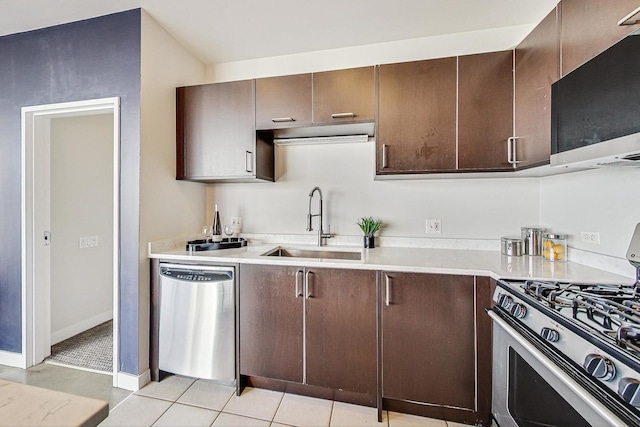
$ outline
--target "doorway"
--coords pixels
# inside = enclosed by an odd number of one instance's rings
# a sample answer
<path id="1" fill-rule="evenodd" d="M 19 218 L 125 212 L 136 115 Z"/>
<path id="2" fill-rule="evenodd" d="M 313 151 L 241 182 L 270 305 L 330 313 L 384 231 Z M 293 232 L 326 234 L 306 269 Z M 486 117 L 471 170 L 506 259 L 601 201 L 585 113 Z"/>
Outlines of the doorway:
<path id="1" fill-rule="evenodd" d="M 118 345 L 119 238 L 119 165 L 120 125 L 119 98 L 102 99 L 27 107 L 22 108 L 23 170 L 22 206 L 23 288 L 22 298 L 23 326 L 23 368 L 40 363 L 50 354 L 52 345 L 113 318 L 111 329 L 113 339 L 112 352 L 113 385 L 117 387 Z"/>

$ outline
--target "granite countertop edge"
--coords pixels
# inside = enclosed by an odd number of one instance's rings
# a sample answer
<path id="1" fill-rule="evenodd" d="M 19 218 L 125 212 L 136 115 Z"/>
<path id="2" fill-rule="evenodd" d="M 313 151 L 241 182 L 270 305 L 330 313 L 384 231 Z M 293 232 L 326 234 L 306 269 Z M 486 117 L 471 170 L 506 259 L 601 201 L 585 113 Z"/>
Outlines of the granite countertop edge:
<path id="1" fill-rule="evenodd" d="M 379 247 L 372 249 L 365 249 L 355 246 L 331 246 L 322 248 L 331 251 L 354 251 L 362 253 L 362 260 L 343 260 L 312 258 L 271 257 L 262 255 L 279 246 L 301 249 L 318 250 L 317 246 L 298 244 L 261 243 L 251 244 L 241 248 L 206 251 L 187 252 L 183 241 L 177 240 L 158 242 L 149 245 L 148 257 L 162 261 L 191 264 L 251 264 L 371 270 L 462 275 L 486 276 L 496 279 L 526 280 L 530 279 L 564 281 L 587 283 L 602 283 L 633 284 L 631 278 L 573 262 L 554 262 L 548 261 L 539 256 L 530 256 L 510 257 L 493 250 L 423 248 L 407 247 Z"/>

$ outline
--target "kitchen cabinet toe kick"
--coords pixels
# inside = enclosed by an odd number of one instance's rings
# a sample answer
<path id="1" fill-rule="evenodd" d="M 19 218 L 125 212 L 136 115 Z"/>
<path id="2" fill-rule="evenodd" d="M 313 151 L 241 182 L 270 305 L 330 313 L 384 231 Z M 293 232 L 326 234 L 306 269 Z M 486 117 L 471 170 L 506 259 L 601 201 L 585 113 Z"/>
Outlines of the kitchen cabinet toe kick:
<path id="1" fill-rule="evenodd" d="M 262 377 L 240 375 L 240 391 L 247 387 L 252 387 L 306 396 L 347 403 L 376 408 L 376 395 L 322 387 L 285 381 Z"/>

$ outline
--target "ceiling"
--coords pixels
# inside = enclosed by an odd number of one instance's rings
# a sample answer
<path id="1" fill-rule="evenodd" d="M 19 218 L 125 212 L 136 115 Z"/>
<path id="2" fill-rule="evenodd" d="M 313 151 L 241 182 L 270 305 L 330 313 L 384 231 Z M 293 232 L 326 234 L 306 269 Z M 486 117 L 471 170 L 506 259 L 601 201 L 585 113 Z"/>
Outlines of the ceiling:
<path id="1" fill-rule="evenodd" d="M 558 0 L 317 0 L 46 0 L 0 0 L 0 35 L 12 34 L 141 7 L 184 46 L 206 64 L 211 64 L 378 43 L 493 28 L 538 23 L 557 4 Z"/>

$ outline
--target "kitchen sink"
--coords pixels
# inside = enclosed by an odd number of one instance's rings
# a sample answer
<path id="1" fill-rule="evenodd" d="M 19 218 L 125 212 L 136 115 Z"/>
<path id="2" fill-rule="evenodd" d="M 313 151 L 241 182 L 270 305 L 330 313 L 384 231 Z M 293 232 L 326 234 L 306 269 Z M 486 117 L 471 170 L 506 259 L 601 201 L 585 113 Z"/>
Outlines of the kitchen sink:
<path id="1" fill-rule="evenodd" d="M 283 257 L 306 258 L 335 259 L 344 260 L 361 260 L 362 252 L 348 251 L 320 250 L 306 249 L 297 249 L 291 248 L 277 247 L 261 255 L 264 256 Z"/>

